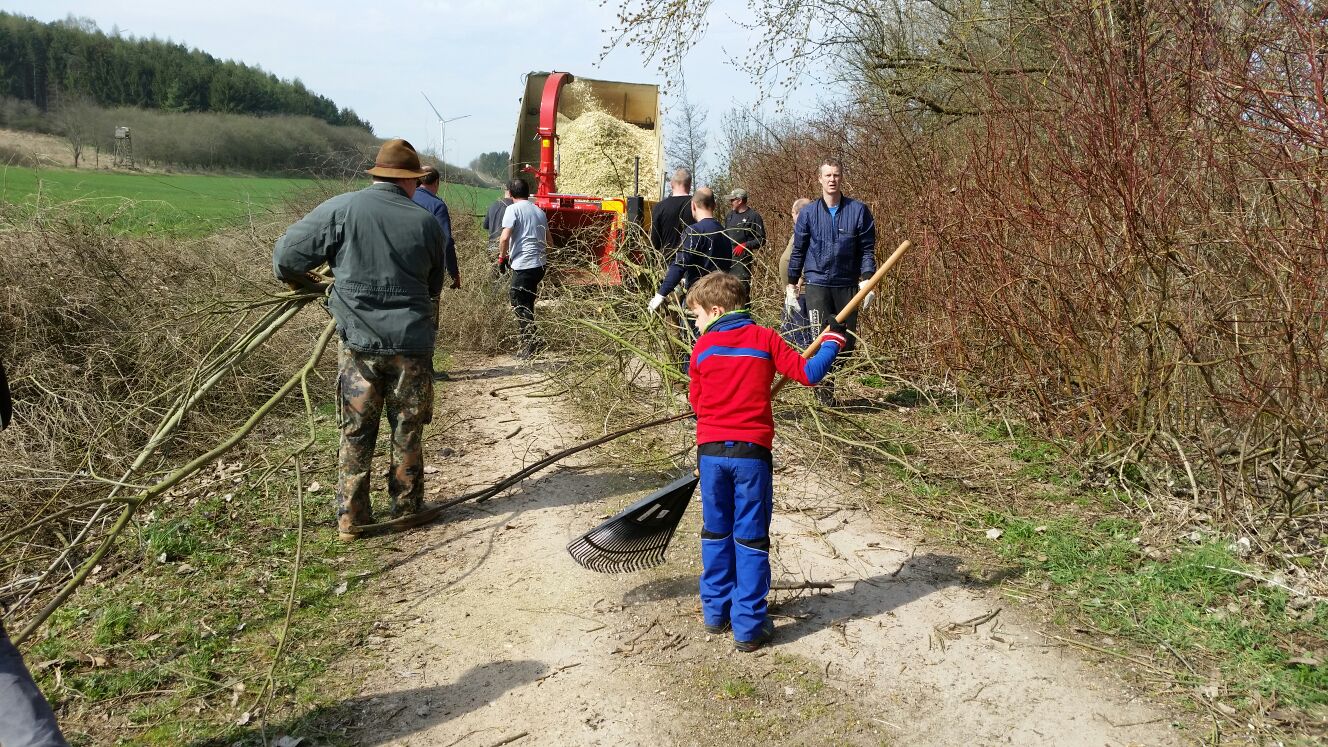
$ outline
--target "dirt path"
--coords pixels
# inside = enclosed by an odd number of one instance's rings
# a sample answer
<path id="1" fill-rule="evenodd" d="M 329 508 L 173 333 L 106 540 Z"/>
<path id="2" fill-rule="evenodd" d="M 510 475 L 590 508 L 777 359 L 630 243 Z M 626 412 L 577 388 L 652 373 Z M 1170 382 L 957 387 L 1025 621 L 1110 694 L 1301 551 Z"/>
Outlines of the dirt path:
<path id="1" fill-rule="evenodd" d="M 364 681 L 348 732 L 362 744 L 433 745 L 554 744 L 1011 744 L 1080 745 L 1179 744 L 1164 710 L 1139 700 L 1109 669 L 1082 661 L 1022 619 L 1016 603 L 965 572 L 964 561 L 882 525 L 863 511 L 838 507 L 843 491 L 820 476 L 790 469 L 776 475 L 775 580 L 833 580 L 833 590 L 775 592 L 776 646 L 755 655 L 736 654 L 729 641 L 704 635 L 695 594 L 699 511 L 691 509 L 664 567 L 618 577 L 590 573 L 575 565 L 562 549 L 569 539 L 663 480 L 655 473 L 592 465 L 606 456 L 592 452 L 526 483 L 512 495 L 454 512 L 448 520 L 412 534 L 376 540 L 392 565 L 379 584 L 389 608 L 346 673 Z M 537 387 L 489 392 L 499 387 L 539 382 L 543 375 L 499 357 L 456 372 L 441 386 L 435 429 L 427 447 L 431 488 L 450 495 L 491 481 L 534 459 L 599 432 L 557 398 L 526 396 Z"/>

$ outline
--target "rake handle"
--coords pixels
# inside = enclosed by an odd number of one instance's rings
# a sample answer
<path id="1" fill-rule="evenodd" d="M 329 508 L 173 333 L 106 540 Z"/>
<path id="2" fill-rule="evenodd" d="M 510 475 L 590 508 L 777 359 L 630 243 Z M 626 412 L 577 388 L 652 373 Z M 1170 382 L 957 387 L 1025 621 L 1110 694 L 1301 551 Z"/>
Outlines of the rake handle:
<path id="1" fill-rule="evenodd" d="M 872 292 L 890 269 L 897 263 L 904 253 L 911 245 L 911 241 L 905 240 L 898 247 L 878 268 L 871 277 L 835 317 L 835 322 L 842 324 L 856 311 L 868 294 Z M 803 359 L 810 359 L 819 349 L 829 328 L 829 324 L 802 354 Z M 772 400 L 789 381 L 788 377 L 782 375 L 772 388 L 771 396 Z"/>
<path id="2" fill-rule="evenodd" d="M 365 535 L 414 527 L 433 521 L 447 508 L 470 501 L 482 502 L 491 498 L 522 481 L 527 477 L 567 457 L 590 448 L 645 429 L 678 421 L 693 416 L 689 409 L 684 413 L 630 426 L 589 441 L 583 442 L 538 461 L 488 487 L 439 503 L 431 504 L 414 513 L 384 522 L 356 526 L 349 529 L 349 533 Z"/>

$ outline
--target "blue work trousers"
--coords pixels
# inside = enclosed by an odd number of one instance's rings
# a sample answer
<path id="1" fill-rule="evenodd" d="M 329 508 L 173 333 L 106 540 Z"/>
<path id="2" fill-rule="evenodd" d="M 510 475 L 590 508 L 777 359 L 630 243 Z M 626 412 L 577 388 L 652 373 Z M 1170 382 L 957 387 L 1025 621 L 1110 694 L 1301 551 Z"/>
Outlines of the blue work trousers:
<path id="1" fill-rule="evenodd" d="M 700 486 L 703 506 L 701 597 L 706 625 L 721 625 L 726 621 L 731 623 L 735 641 L 750 641 L 760 636 L 767 617 L 767 596 L 771 581 L 769 530 L 773 506 L 772 467 L 768 451 L 761 446 L 739 442 L 701 444 L 699 451 Z"/>

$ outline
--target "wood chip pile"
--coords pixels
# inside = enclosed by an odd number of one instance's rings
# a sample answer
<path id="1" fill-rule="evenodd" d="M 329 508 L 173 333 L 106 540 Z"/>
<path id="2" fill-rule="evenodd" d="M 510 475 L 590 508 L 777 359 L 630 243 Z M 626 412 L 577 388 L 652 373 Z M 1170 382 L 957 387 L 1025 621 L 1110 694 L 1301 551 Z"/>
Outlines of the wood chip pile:
<path id="1" fill-rule="evenodd" d="M 584 82 L 576 81 L 563 88 L 560 100 L 558 122 L 558 156 L 559 160 L 558 191 L 565 194 L 580 194 L 603 197 L 622 197 L 634 193 L 634 158 L 640 157 L 640 171 L 644 183 L 652 184 L 659 167 L 657 161 L 658 152 L 654 133 L 623 121 L 607 113 Z"/>

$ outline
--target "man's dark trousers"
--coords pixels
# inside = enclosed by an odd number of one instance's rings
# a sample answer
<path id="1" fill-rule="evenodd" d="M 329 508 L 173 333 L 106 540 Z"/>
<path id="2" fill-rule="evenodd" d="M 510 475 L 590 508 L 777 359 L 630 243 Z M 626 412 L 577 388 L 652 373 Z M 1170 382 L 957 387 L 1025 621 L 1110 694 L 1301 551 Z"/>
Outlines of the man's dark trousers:
<path id="1" fill-rule="evenodd" d="M 859 291 L 856 286 L 842 287 L 821 286 L 808 284 L 805 291 L 805 299 L 813 336 L 820 334 Z M 846 335 L 847 343 L 832 366 L 832 371 L 839 366 L 844 357 L 855 347 L 858 316 L 858 308 L 843 322 L 849 331 Z M 832 403 L 834 399 L 834 378 L 826 378 L 816 389 L 816 393 L 823 403 Z"/>
<path id="2" fill-rule="evenodd" d="M 859 290 L 856 286 L 846 287 L 833 287 L 813 285 L 806 285 L 805 296 L 809 319 L 815 335 L 819 335 L 827 325 L 834 321 L 836 316 L 852 299 Z M 840 354 L 840 358 L 853 349 L 855 344 L 858 316 L 858 311 L 856 308 L 844 322 L 850 333 L 847 337 L 847 344 Z"/>
<path id="3" fill-rule="evenodd" d="M 522 343 L 529 348 L 537 345 L 534 317 L 534 306 L 536 299 L 538 286 L 545 274 L 545 266 L 535 268 L 511 271 L 512 279 L 510 294 L 510 302 L 515 311 Z"/>

